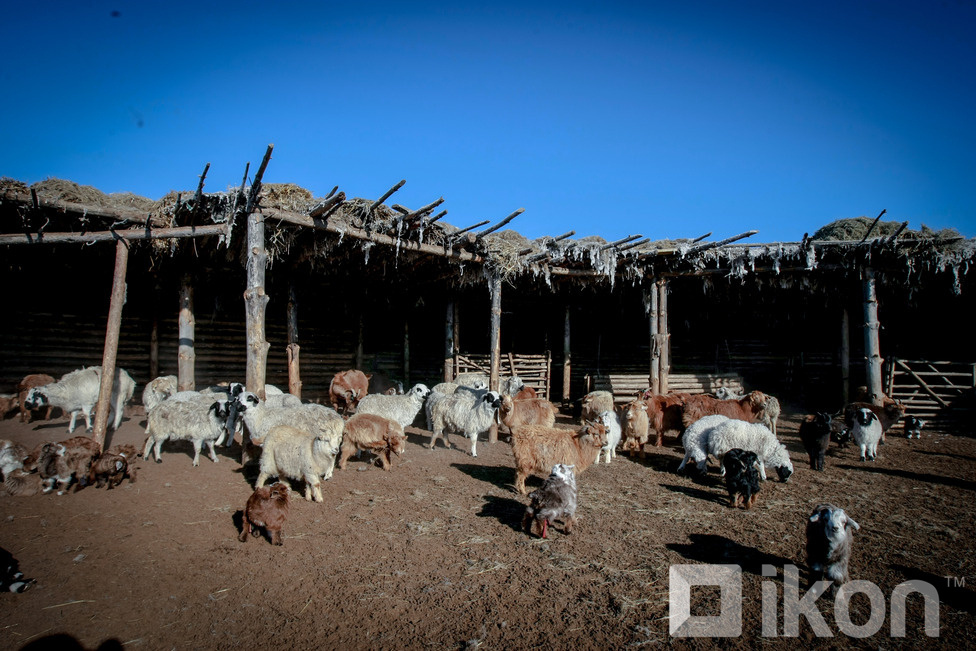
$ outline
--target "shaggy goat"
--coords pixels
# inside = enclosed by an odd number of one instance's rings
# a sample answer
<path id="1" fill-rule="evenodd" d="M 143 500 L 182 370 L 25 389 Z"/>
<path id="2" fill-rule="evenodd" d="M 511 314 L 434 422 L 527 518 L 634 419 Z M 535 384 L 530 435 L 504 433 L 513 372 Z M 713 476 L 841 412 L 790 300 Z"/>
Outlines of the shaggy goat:
<path id="1" fill-rule="evenodd" d="M 40 494 L 43 490 L 43 481 L 41 477 L 38 473 L 29 473 L 23 470 L 17 469 L 4 476 L 4 480 L 0 485 L 0 495 L 23 497 L 27 497 Z"/>
<path id="2" fill-rule="evenodd" d="M 758 423 L 749 423 L 734 419 L 729 419 L 710 428 L 707 434 L 706 449 L 709 454 L 717 458 L 721 464 L 723 456 L 731 449 L 738 448 L 756 453 L 759 460 L 759 472 L 762 479 L 766 480 L 765 465 L 775 467 L 781 481 L 786 482 L 793 473 L 793 467 L 787 450 L 771 432 L 767 427 Z M 722 475 L 725 469 L 722 465 Z"/>
<path id="3" fill-rule="evenodd" d="M 649 420 L 645 401 L 638 399 L 628 403 L 621 408 L 621 423 L 623 444 L 622 448 L 632 455 L 637 451 L 643 459 L 645 453 L 645 446 L 648 442 L 649 436 Z"/>
<path id="4" fill-rule="evenodd" d="M 198 401 L 190 400 L 186 401 L 170 399 L 162 402 L 149 412 L 147 417 L 146 440 L 142 456 L 148 460 L 150 451 L 154 449 L 156 463 L 161 463 L 161 445 L 168 440 L 189 440 L 194 447 L 193 466 L 198 466 L 202 446 L 205 442 L 209 449 L 209 456 L 214 463 L 218 462 L 215 452 L 214 446 L 224 435 L 230 413 L 228 401 L 223 399 L 212 402 L 207 408 Z"/>
<path id="5" fill-rule="evenodd" d="M 689 396 L 684 403 L 682 421 L 686 428 L 703 417 L 711 415 L 723 415 L 729 418 L 752 423 L 758 420 L 767 403 L 767 396 L 761 392 L 754 391 L 736 400 L 719 400 L 703 394 Z"/>
<path id="6" fill-rule="evenodd" d="M 856 412 L 852 429 L 852 438 L 860 450 L 860 461 L 875 460 L 877 456 L 877 447 L 882 437 L 882 423 L 879 417 L 871 410 L 867 408 L 861 408 Z"/>
<path id="7" fill-rule="evenodd" d="M 242 530 L 239 536 L 240 542 L 246 542 L 249 534 L 255 537 L 259 535 L 259 528 L 264 528 L 270 539 L 272 545 L 282 545 L 282 530 L 290 508 L 289 486 L 283 482 L 276 482 L 270 486 L 263 486 L 256 489 L 248 499 L 243 512 Z"/>
<path id="8" fill-rule="evenodd" d="M 70 413 L 69 434 L 73 432 L 78 414 L 83 414 L 88 432 L 92 432 L 91 413 L 99 398 L 101 375 L 101 366 L 94 366 L 67 373 L 57 382 L 29 390 L 24 404 L 27 409 L 34 409 L 44 406 L 60 407 L 64 411 Z M 110 419 L 113 430 L 117 430 L 123 417 L 123 407 L 132 397 L 136 384 L 124 369 L 116 368 L 110 400 Z"/>
<path id="9" fill-rule="evenodd" d="M 0 478 L 6 477 L 12 471 L 23 468 L 24 460 L 29 456 L 30 452 L 27 448 L 20 444 L 7 440 L 0 440 Z"/>
<path id="10" fill-rule="evenodd" d="M 849 582 L 849 573 L 848 569 L 853 539 L 853 530 L 859 530 L 860 526 L 841 509 L 830 504 L 821 504 L 814 509 L 806 522 L 806 560 L 811 573 L 811 583 L 822 579 L 831 580 L 840 585 Z"/>
<path id="11" fill-rule="evenodd" d="M 615 407 L 614 398 L 612 393 L 608 391 L 599 390 L 590 392 L 583 397 L 581 403 L 581 419 L 584 421 L 594 421 L 598 415 L 604 411 L 613 411 Z"/>
<path id="12" fill-rule="evenodd" d="M 26 402 L 28 394 L 32 388 L 44 386 L 56 382 L 52 376 L 45 374 L 29 374 L 22 379 L 17 385 L 18 399 L 21 421 L 28 424 L 32 419 L 33 409 L 27 407 Z M 52 405 L 47 405 L 42 419 L 49 420 L 53 409 Z"/>
<path id="13" fill-rule="evenodd" d="M 536 398 L 537 399 L 516 400 L 512 395 L 502 395 L 499 410 L 500 422 L 509 429 L 524 425 L 543 425 L 551 428 L 555 422 L 556 408 L 549 400 Z"/>
<path id="14" fill-rule="evenodd" d="M 522 494 L 526 493 L 525 481 L 530 474 L 546 476 L 556 464 L 565 464 L 573 466 L 578 475 L 595 462 L 606 441 L 606 431 L 603 425 L 598 423 L 587 423 L 577 431 L 532 425 L 515 428 L 512 432 L 511 442 L 515 459 L 516 471 L 515 488 Z"/>
<path id="15" fill-rule="evenodd" d="M 430 391 L 424 384 L 415 384 L 406 394 L 400 395 L 370 394 L 360 399 L 357 408 L 357 413 L 366 413 L 375 414 L 395 421 L 405 428 L 413 423 Z"/>
<path id="16" fill-rule="evenodd" d="M 497 411 L 501 403 L 501 398 L 498 393 L 491 391 L 468 392 L 460 389 L 436 404 L 432 412 L 433 432 L 428 447 L 433 450 L 438 438 L 442 438 L 447 448 L 451 447 L 447 435 L 450 432 L 462 434 L 471 441 L 470 456 L 477 457 L 477 440 L 482 433 L 487 432 L 496 420 Z"/>
<path id="17" fill-rule="evenodd" d="M 64 494 L 75 480 L 81 487 L 86 482 L 91 464 L 100 452 L 99 444 L 87 437 L 77 436 L 58 443 L 45 443 L 38 446 L 24 462 L 24 470 L 29 471 L 36 470 L 42 481 L 44 493 L 51 492 L 57 483 L 59 487 L 58 494 Z"/>
<path id="18" fill-rule="evenodd" d="M 824 471 L 825 455 L 831 435 L 831 416 L 823 412 L 817 412 L 816 414 L 810 415 L 801 423 L 799 430 L 799 436 L 809 456 L 810 467 L 815 470 Z"/>
<path id="19" fill-rule="evenodd" d="M 572 465 L 556 464 L 541 488 L 534 491 L 529 495 L 530 503 L 526 508 L 521 526 L 530 534 L 535 533 L 545 540 L 549 523 L 562 520 L 564 533 L 569 535 L 576 521 L 575 514 L 577 507 L 577 491 L 574 468 Z"/>
<path id="20" fill-rule="evenodd" d="M 339 413 L 344 416 L 355 410 L 360 400 L 368 394 L 371 375 L 367 375 L 359 370 L 352 369 L 337 373 L 332 378 L 329 388 L 330 399 L 334 409 Z"/>
<path id="21" fill-rule="evenodd" d="M 622 435 L 622 429 L 619 417 L 614 411 L 604 411 L 599 414 L 596 421 L 606 428 L 606 443 L 602 450 L 597 462 L 601 456 L 605 463 L 609 465 L 611 458 L 616 457 L 616 449 L 620 442 Z"/>
<path id="22" fill-rule="evenodd" d="M 128 476 L 128 462 L 125 456 L 104 452 L 91 464 L 87 479 L 87 483 L 98 488 L 107 483 L 109 489 L 116 487 Z"/>
<path id="23" fill-rule="evenodd" d="M 734 448 L 726 453 L 722 461 L 725 477 L 726 488 L 729 495 L 729 508 L 736 508 L 741 504 L 746 510 L 751 509 L 760 490 L 759 459 L 755 452 Z"/>
<path id="24" fill-rule="evenodd" d="M 178 389 L 178 383 L 177 376 L 173 375 L 156 377 L 145 385 L 142 395 L 142 402 L 147 413 L 162 402 L 177 393 Z"/>
<path id="25" fill-rule="evenodd" d="M 781 407 L 778 399 L 773 396 L 767 394 L 765 404 L 756 422 L 763 424 L 775 435 L 777 434 L 777 424 L 781 411 Z"/>
<path id="26" fill-rule="evenodd" d="M 687 393 L 670 393 L 665 395 L 649 395 L 643 399 L 646 409 L 650 429 L 656 433 L 656 447 L 662 447 L 664 432 L 669 431 L 680 431 L 685 428 L 682 420 L 685 402 L 692 396 Z"/>
<path id="27" fill-rule="evenodd" d="M 259 441 L 252 439 L 254 443 L 262 446 L 262 453 L 260 459 L 260 472 L 256 482 L 256 489 L 264 486 L 270 476 L 276 476 L 281 480 L 285 478 L 305 481 L 305 500 L 323 502 L 321 487 L 321 478 L 330 479 L 334 470 L 336 456 L 339 451 L 341 434 L 337 437 L 330 421 L 322 421 L 309 431 L 286 425 L 279 425 L 272 428 L 264 439 Z"/>
<path id="28" fill-rule="evenodd" d="M 392 463 L 391 454 L 399 456 L 403 453 L 405 436 L 402 427 L 395 421 L 372 414 L 355 414 L 345 424 L 338 465 L 339 469 L 345 469 L 348 459 L 359 450 L 364 450 L 372 452 L 378 456 L 383 469 L 389 471 Z"/>

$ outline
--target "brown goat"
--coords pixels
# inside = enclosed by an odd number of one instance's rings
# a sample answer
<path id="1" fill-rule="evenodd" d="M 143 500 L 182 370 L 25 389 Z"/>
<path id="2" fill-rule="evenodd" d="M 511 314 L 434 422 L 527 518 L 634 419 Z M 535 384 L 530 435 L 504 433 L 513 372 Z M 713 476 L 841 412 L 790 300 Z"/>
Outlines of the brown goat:
<path id="1" fill-rule="evenodd" d="M 373 452 L 379 457 L 383 470 L 390 471 L 392 463 L 391 454 L 399 456 L 403 453 L 405 437 L 402 426 L 397 422 L 374 414 L 356 414 L 345 423 L 338 465 L 340 469 L 344 470 L 348 460 L 358 449 Z"/>
<path id="2" fill-rule="evenodd" d="M 5 475 L 4 480 L 0 485 L 0 495 L 22 497 L 33 496 L 42 492 L 42 480 L 39 474 L 35 473 L 29 473 L 19 469 L 11 472 Z"/>
<path id="3" fill-rule="evenodd" d="M 77 436 L 58 443 L 45 443 L 38 446 L 24 462 L 24 470 L 29 471 L 36 470 L 45 484 L 44 492 L 49 492 L 56 484 L 60 485 L 59 494 L 63 494 L 75 480 L 80 484 L 86 481 L 92 462 L 100 453 L 99 445 L 92 439 L 82 436 Z"/>
<path id="4" fill-rule="evenodd" d="M 731 419 L 753 423 L 758 420 L 766 406 L 767 398 L 763 392 L 753 391 L 739 399 L 727 400 L 720 400 L 710 396 L 702 394 L 689 396 L 685 401 L 683 411 L 682 422 L 685 427 L 708 415 L 723 415 Z"/>
<path id="5" fill-rule="evenodd" d="M 0 394 L 0 420 L 4 419 L 11 412 L 19 409 L 19 398 L 18 394 Z"/>
<path id="6" fill-rule="evenodd" d="M 33 414 L 31 410 L 26 407 L 25 402 L 30 389 L 46 385 L 55 382 L 55 378 L 49 375 L 43 374 L 29 374 L 19 382 L 17 387 L 19 408 L 22 422 L 27 423 L 31 422 Z M 44 413 L 43 420 L 50 420 L 53 407 L 49 405 L 48 406 L 39 408 L 39 411 L 43 409 Z"/>
<path id="7" fill-rule="evenodd" d="M 285 482 L 277 482 L 269 486 L 264 486 L 256 489 L 249 498 L 243 511 L 242 531 L 239 536 L 240 542 L 246 542 L 249 534 L 255 537 L 259 535 L 258 528 L 263 528 L 267 531 L 272 545 L 283 545 L 282 529 L 289 512 L 290 505 L 289 488 Z"/>
<path id="8" fill-rule="evenodd" d="M 650 429 L 656 433 L 656 447 L 662 447 L 664 432 L 669 431 L 676 431 L 680 434 L 684 428 L 682 419 L 685 403 L 692 395 L 687 393 L 672 393 L 665 395 L 652 395 L 644 398 Z"/>
<path id="9" fill-rule="evenodd" d="M 125 457 L 128 465 L 127 471 L 127 475 L 130 479 L 130 483 L 135 483 L 137 478 L 137 473 L 135 465 L 134 465 L 139 453 L 138 449 L 134 445 L 128 444 L 117 444 L 108 450 L 109 453 L 119 455 Z"/>
<path id="10" fill-rule="evenodd" d="M 524 425 L 541 425 L 552 428 L 555 422 L 556 408 L 549 400 L 537 398 L 533 399 L 517 400 L 510 396 L 504 395 L 501 399 L 499 414 L 501 421 L 509 430 Z"/>
<path id="11" fill-rule="evenodd" d="M 630 454 L 639 453 L 642 458 L 645 454 L 644 446 L 648 443 L 649 433 L 649 420 L 645 400 L 636 399 L 623 406 L 620 414 L 622 449 Z"/>
<path id="12" fill-rule="evenodd" d="M 513 397 L 516 401 L 521 400 L 533 399 L 538 397 L 536 390 L 534 388 L 527 386 L 523 386 L 523 388 L 516 393 Z"/>
<path id="13" fill-rule="evenodd" d="M 87 483 L 98 488 L 107 483 L 109 490 L 122 483 L 125 477 L 129 476 L 127 458 L 122 455 L 104 452 L 91 465 L 87 478 Z M 130 476 L 130 482 L 133 481 Z"/>
<path id="14" fill-rule="evenodd" d="M 592 421 L 596 420 L 599 414 L 605 411 L 614 411 L 615 407 L 613 393 L 603 390 L 591 392 L 585 395 L 582 400 L 582 412 L 581 417 L 583 421 Z"/>
<path id="15" fill-rule="evenodd" d="M 606 443 L 606 428 L 601 424 L 586 423 L 577 431 L 534 425 L 527 425 L 513 429 L 511 439 L 516 467 L 515 487 L 522 495 L 526 494 L 525 481 L 530 474 L 548 477 L 553 467 L 557 464 L 573 465 L 577 474 L 582 472 L 596 461 L 601 449 Z"/>
<path id="16" fill-rule="evenodd" d="M 330 398 L 334 409 L 344 416 L 355 410 L 359 402 L 368 392 L 371 375 L 366 375 L 361 371 L 352 369 L 344 372 L 336 373 L 331 381 L 329 389 Z"/>

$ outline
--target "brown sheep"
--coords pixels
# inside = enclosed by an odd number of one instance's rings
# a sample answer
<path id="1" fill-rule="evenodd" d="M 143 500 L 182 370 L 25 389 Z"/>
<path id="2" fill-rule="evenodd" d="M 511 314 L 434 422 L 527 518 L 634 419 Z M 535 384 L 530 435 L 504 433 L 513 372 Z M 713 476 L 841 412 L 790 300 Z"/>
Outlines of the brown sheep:
<path id="1" fill-rule="evenodd" d="M 575 432 L 571 430 L 532 425 L 517 427 L 513 430 L 511 440 L 516 467 L 515 487 L 522 495 L 526 494 L 525 481 L 530 474 L 548 477 L 553 467 L 560 463 L 574 466 L 577 474 L 582 472 L 596 461 L 601 449 L 606 443 L 606 428 L 601 424 L 588 423 Z"/>
<path id="2" fill-rule="evenodd" d="M 767 396 L 763 393 L 756 390 L 738 399 L 726 400 L 720 400 L 704 394 L 694 395 L 685 400 L 682 419 L 683 424 L 686 428 L 696 421 L 706 416 L 713 415 L 723 415 L 731 419 L 740 420 L 751 423 L 757 422 L 766 406 Z"/>
<path id="3" fill-rule="evenodd" d="M 509 430 L 524 425 L 541 425 L 552 428 L 555 422 L 556 408 L 550 401 L 543 399 L 535 399 L 515 400 L 512 396 L 504 395 L 501 399 L 499 413 L 501 421 Z"/>
<path id="4" fill-rule="evenodd" d="M 11 472 L 5 475 L 4 480 L 0 485 L 0 495 L 23 497 L 33 496 L 42 493 L 42 479 L 40 475 L 36 473 L 29 473 L 19 469 Z"/>
<path id="5" fill-rule="evenodd" d="M 334 409 L 344 416 L 355 410 L 359 402 L 368 392 L 371 375 L 366 375 L 361 371 L 352 369 L 344 372 L 336 373 L 331 381 L 329 389 L 330 398 Z"/>
<path id="6" fill-rule="evenodd" d="M 275 482 L 274 484 L 257 488 L 249 498 L 243 511 L 243 517 L 242 530 L 239 536 L 240 542 L 247 542 L 248 533 L 255 537 L 259 535 L 258 528 L 263 528 L 267 531 L 272 545 L 283 545 L 282 528 L 287 518 L 290 506 L 288 485 L 284 482 Z"/>
<path id="7" fill-rule="evenodd" d="M 36 470 L 45 484 L 44 492 L 52 491 L 56 483 L 60 485 L 59 495 L 69 489 L 73 481 L 77 481 L 80 485 L 86 481 L 92 462 L 100 453 L 99 445 L 92 439 L 82 436 L 77 436 L 58 443 L 45 443 L 38 446 L 24 462 L 24 470 L 29 471 Z"/>
<path id="8" fill-rule="evenodd" d="M 21 420 L 25 423 L 31 422 L 33 414 L 31 410 L 27 408 L 25 404 L 29 391 L 33 388 L 44 386 L 55 382 L 55 378 L 49 375 L 43 374 L 29 374 L 22 379 L 18 384 L 17 389 Z M 48 406 L 39 408 L 44 410 L 43 420 L 49 420 L 53 407 L 49 405 Z"/>
<path id="9" fill-rule="evenodd" d="M 109 490 L 121 484 L 125 477 L 129 477 L 127 458 L 122 455 L 104 452 L 91 465 L 87 478 L 87 484 L 98 488 L 107 483 Z M 130 476 L 130 482 L 133 481 Z"/>
<path id="10" fill-rule="evenodd" d="M 684 427 L 682 419 L 685 403 L 692 395 L 687 393 L 672 393 L 665 395 L 654 395 L 644 398 L 650 429 L 656 433 L 656 447 L 662 447 L 664 431 L 676 431 L 680 434 Z"/>
<path id="11" fill-rule="evenodd" d="M 582 400 L 582 413 L 581 417 L 583 421 L 592 421 L 596 420 L 599 414 L 605 411 L 614 411 L 615 407 L 613 395 L 610 391 L 594 391 L 585 395 Z"/>
<path id="12" fill-rule="evenodd" d="M 403 453 L 405 437 L 403 429 L 398 422 L 373 414 L 356 414 L 345 423 L 338 465 L 341 470 L 345 469 L 348 459 L 358 450 L 364 450 L 372 452 L 379 457 L 383 470 L 390 471 L 392 462 L 391 453 L 399 456 Z"/>
<path id="13" fill-rule="evenodd" d="M 644 447 L 648 442 L 649 432 L 649 420 L 645 401 L 638 399 L 630 402 L 623 406 L 620 413 L 622 449 L 630 454 L 639 453 L 642 458 L 645 454 Z"/>

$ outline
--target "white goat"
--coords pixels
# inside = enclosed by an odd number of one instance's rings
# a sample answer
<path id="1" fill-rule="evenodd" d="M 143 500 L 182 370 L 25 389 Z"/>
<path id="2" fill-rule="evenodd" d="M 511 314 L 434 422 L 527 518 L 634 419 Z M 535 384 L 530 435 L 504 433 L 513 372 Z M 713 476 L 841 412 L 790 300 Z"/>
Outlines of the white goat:
<path id="1" fill-rule="evenodd" d="M 336 437 L 334 429 L 329 422 L 319 422 L 311 432 L 286 425 L 279 425 L 272 428 L 261 442 L 262 448 L 260 463 L 260 471 L 255 488 L 263 487 L 271 476 L 305 481 L 305 500 L 323 502 L 320 478 L 330 479 L 334 470 L 336 457 L 340 449 L 341 433 Z"/>
<path id="2" fill-rule="evenodd" d="M 706 437 L 706 452 L 717 458 L 721 467 L 721 476 L 725 475 L 724 455 L 731 450 L 736 448 L 756 453 L 759 461 L 759 472 L 762 479 L 766 480 L 765 465 L 775 467 L 782 482 L 786 482 L 793 472 L 793 467 L 787 450 L 765 425 L 757 423 L 749 423 L 735 419 L 729 419 L 708 429 Z"/>
<path id="3" fill-rule="evenodd" d="M 214 463 L 218 462 L 214 449 L 215 443 L 224 435 L 229 411 L 228 400 L 211 401 L 208 408 L 198 401 L 186 400 L 165 400 L 150 411 L 147 417 L 146 440 L 143 457 L 148 459 L 150 451 L 154 447 L 155 459 L 157 463 L 162 463 L 160 454 L 162 443 L 167 440 L 190 440 L 194 449 L 193 466 L 198 466 L 200 453 L 203 443 L 209 447 L 209 456 Z"/>
<path id="4" fill-rule="evenodd" d="M 606 464 L 609 464 L 611 459 L 616 456 L 616 449 L 621 439 L 622 430 L 619 417 L 615 411 L 603 411 L 597 417 L 597 422 L 603 424 L 606 429 L 607 444 L 601 450 L 601 456 Z"/>
<path id="5" fill-rule="evenodd" d="M 446 433 L 451 432 L 462 434 L 471 440 L 471 456 L 477 457 L 476 449 L 478 436 L 489 429 L 496 418 L 496 414 L 501 402 L 501 396 L 496 392 L 483 390 L 478 392 L 458 391 L 435 405 L 432 416 L 433 424 L 433 433 L 428 448 L 433 449 L 438 438 L 443 438 L 446 446 L 451 447 Z"/>
<path id="6" fill-rule="evenodd" d="M 866 408 L 857 409 L 854 420 L 852 431 L 853 440 L 860 450 L 860 461 L 875 460 L 877 456 L 877 448 L 883 432 L 881 421 L 874 412 Z"/>
<path id="7" fill-rule="evenodd" d="M 91 413 L 98 400 L 101 375 L 101 366 L 94 366 L 73 371 L 61 377 L 59 381 L 40 387 L 32 388 L 27 395 L 24 406 L 28 409 L 34 409 L 44 406 L 60 407 L 64 411 L 70 413 L 69 434 L 75 429 L 76 420 L 79 413 L 84 415 L 87 431 L 92 432 Z M 135 382 L 124 369 L 116 368 L 110 400 L 110 421 L 113 430 L 117 430 L 123 417 L 123 407 L 132 397 L 135 387 Z"/>
<path id="8" fill-rule="evenodd" d="M 416 384 L 404 395 L 368 394 L 361 399 L 357 407 L 357 413 L 368 413 L 378 415 L 397 422 L 404 428 L 412 424 L 431 391 L 423 384 Z"/>
<path id="9" fill-rule="evenodd" d="M 142 396 L 142 402 L 147 413 L 160 403 L 177 393 L 178 386 L 177 376 L 173 375 L 156 377 L 146 384 Z"/>

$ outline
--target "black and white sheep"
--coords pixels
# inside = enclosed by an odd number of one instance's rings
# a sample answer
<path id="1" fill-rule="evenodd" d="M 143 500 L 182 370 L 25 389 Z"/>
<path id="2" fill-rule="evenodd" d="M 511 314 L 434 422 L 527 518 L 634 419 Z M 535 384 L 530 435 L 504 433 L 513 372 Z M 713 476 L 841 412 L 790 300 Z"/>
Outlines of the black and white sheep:
<path id="1" fill-rule="evenodd" d="M 79 413 L 84 416 L 87 431 L 92 432 L 91 412 L 98 401 L 101 376 L 101 366 L 94 366 L 73 371 L 61 377 L 57 382 L 33 388 L 28 393 L 25 403 L 26 409 L 36 409 L 43 406 L 60 407 L 65 413 L 70 413 L 69 434 L 75 429 L 76 420 Z M 116 368 L 110 400 L 110 423 L 113 430 L 117 430 L 123 417 L 123 407 L 132 397 L 135 387 L 135 382 L 124 369 Z"/>
<path id="2" fill-rule="evenodd" d="M 811 573 L 811 583 L 823 579 L 834 581 L 839 585 L 849 582 L 849 564 L 852 547 L 854 530 L 859 530 L 860 526 L 841 509 L 831 504 L 820 504 L 813 511 L 806 522 L 806 560 Z"/>
<path id="3" fill-rule="evenodd" d="M 817 412 L 816 414 L 810 415 L 801 423 L 799 430 L 799 436 L 809 456 L 811 470 L 824 471 L 825 454 L 828 447 L 832 431 L 832 417 L 824 412 Z"/>
<path id="4" fill-rule="evenodd" d="M 882 424 L 878 416 L 871 410 L 867 408 L 859 408 L 855 414 L 852 429 L 852 438 L 860 450 L 860 461 L 874 461 L 877 457 L 877 448 L 883 433 Z"/>
<path id="5" fill-rule="evenodd" d="M 496 420 L 496 415 L 501 403 L 501 397 L 497 392 L 480 390 L 471 392 L 459 390 L 435 405 L 432 415 L 433 432 L 428 447 L 433 450 L 438 438 L 442 438 L 446 446 L 451 447 L 447 436 L 448 432 L 462 434 L 471 441 L 470 455 L 477 458 L 477 444 L 478 436 L 487 431 Z"/>
<path id="6" fill-rule="evenodd" d="M 760 490 L 759 459 L 755 452 L 735 448 L 728 451 L 722 460 L 726 486 L 729 497 L 729 508 L 736 508 L 741 504 L 746 510 L 751 509 Z"/>
<path id="7" fill-rule="evenodd" d="M 707 432 L 706 452 L 718 459 L 721 465 L 723 456 L 731 449 L 738 448 L 756 453 L 759 459 L 759 472 L 762 479 L 766 480 L 765 466 L 768 465 L 775 468 L 781 481 L 786 482 L 792 474 L 794 469 L 787 450 L 765 425 L 757 423 L 749 423 L 735 419 L 731 419 L 716 425 Z M 723 465 L 722 474 L 725 470 Z"/>
<path id="8" fill-rule="evenodd" d="M 243 392 L 237 396 L 236 400 L 251 442 L 261 447 L 269 432 L 275 427 L 281 425 L 289 425 L 310 434 L 322 430 L 328 433 L 329 440 L 334 440 L 337 450 L 341 440 L 344 423 L 343 419 L 334 409 L 313 403 L 287 406 L 275 406 L 276 402 L 274 396 L 269 400 L 262 401 L 252 392 Z"/>
<path id="9" fill-rule="evenodd" d="M 434 404 L 435 405 L 447 397 L 454 394 L 459 388 L 465 391 L 482 391 L 487 390 L 488 386 L 486 381 L 481 381 L 479 377 L 470 381 L 468 385 L 463 385 L 455 383 L 440 383 L 431 388 L 424 405 L 428 431 L 433 431 L 433 424 L 432 417 Z"/>
<path id="10" fill-rule="evenodd" d="M 161 445 L 168 440 L 189 440 L 194 448 L 193 466 L 198 466 L 201 447 L 205 442 L 209 449 L 209 456 L 214 463 L 218 462 L 214 448 L 217 441 L 224 435 L 230 411 L 227 399 L 213 401 L 207 406 L 196 400 L 165 400 L 150 411 L 147 416 L 146 441 L 142 457 L 148 459 L 150 451 L 154 449 L 156 463 L 161 463 Z"/>
<path id="11" fill-rule="evenodd" d="M 407 393 L 400 395 L 370 394 L 362 398 L 357 407 L 357 413 L 368 413 L 378 415 L 397 422 L 404 428 L 411 425 L 424 404 L 424 400 L 429 396 L 430 390 L 423 384 L 415 384 Z"/>
<path id="12" fill-rule="evenodd" d="M 549 523 L 559 520 L 563 522 L 565 534 L 570 534 L 576 521 L 575 514 L 577 507 L 577 490 L 574 465 L 556 464 L 542 486 L 529 495 L 530 503 L 526 508 L 522 523 L 523 529 L 530 533 L 537 533 L 541 538 L 546 539 Z"/>
<path id="13" fill-rule="evenodd" d="M 911 439 L 913 438 L 920 439 L 922 429 L 927 422 L 913 415 L 904 416 L 904 431 L 906 438 Z"/>

